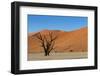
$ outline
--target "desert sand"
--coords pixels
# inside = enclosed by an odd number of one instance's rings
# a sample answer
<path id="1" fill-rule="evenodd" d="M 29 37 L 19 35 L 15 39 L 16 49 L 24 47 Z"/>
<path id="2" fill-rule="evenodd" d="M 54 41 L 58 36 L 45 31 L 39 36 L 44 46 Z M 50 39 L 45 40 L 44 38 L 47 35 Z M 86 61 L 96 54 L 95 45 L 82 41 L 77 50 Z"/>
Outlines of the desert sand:
<path id="1" fill-rule="evenodd" d="M 64 53 L 50 53 L 50 55 L 48 56 L 44 56 L 44 53 L 35 53 L 31 54 L 33 53 L 28 54 L 28 61 L 36 60 L 34 61 L 41 60 L 57 60 L 70 59 L 81 59 L 88 58 L 87 52 L 68 52 Z"/>
<path id="2" fill-rule="evenodd" d="M 50 55 L 47 59 L 51 59 L 49 58 L 54 59 L 52 58 L 57 59 L 70 59 L 83 58 L 87 58 L 88 46 L 87 41 L 88 43 L 87 39 L 88 41 L 88 35 L 87 31 L 88 33 L 88 28 L 86 27 L 82 28 L 72 31 L 68 31 L 56 30 L 49 30 L 47 29 L 39 31 L 42 35 L 45 35 L 49 33 L 47 32 L 54 32 L 54 35 L 57 35 L 58 37 L 55 42 L 55 46 L 54 44 L 55 49 L 51 51 L 54 53 L 50 53 Z M 40 42 L 36 39 L 35 34 L 39 32 L 32 32 L 28 34 L 28 59 L 31 60 L 41 60 L 46 59 L 43 52 L 44 52 L 42 47 L 40 46 Z M 42 59 L 41 58 L 42 55 Z"/>

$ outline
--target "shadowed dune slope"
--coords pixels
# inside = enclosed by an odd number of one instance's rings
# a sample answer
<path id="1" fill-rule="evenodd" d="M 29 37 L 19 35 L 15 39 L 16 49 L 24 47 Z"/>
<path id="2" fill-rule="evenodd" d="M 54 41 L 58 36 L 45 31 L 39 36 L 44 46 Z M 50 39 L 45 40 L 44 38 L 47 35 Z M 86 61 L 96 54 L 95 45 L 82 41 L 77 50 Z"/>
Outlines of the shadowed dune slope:
<path id="1" fill-rule="evenodd" d="M 55 41 L 54 49 L 55 47 L 55 49 L 51 51 L 54 52 L 84 52 L 88 51 L 88 46 L 87 41 L 88 43 L 87 39 L 88 41 L 88 31 L 87 33 L 88 29 L 87 27 L 83 27 L 85 28 L 80 28 L 80 29 L 68 32 L 59 30 L 46 30 L 48 29 L 40 31 L 41 35 L 47 35 L 47 37 L 49 37 L 48 34 L 49 32 L 53 32 L 54 37 L 56 34 L 57 38 Z M 39 33 L 37 32 L 38 33 L 34 32 L 36 33 L 32 32 L 34 33 L 29 33 L 28 36 L 28 51 L 29 53 L 38 52 L 36 53 L 41 52 L 43 52 L 43 48 L 39 46 L 42 44 L 39 42 L 40 41 L 36 38 L 35 34 Z"/>

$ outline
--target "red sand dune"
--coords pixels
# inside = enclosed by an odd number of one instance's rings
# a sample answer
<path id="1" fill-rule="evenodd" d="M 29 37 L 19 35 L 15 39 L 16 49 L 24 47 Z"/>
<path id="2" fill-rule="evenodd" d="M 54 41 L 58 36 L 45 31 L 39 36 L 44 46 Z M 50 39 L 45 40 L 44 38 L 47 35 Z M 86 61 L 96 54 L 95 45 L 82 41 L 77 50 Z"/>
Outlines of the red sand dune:
<path id="1" fill-rule="evenodd" d="M 85 28 L 81 28 L 77 30 L 68 32 L 64 31 L 56 30 L 43 30 L 39 32 L 43 35 L 48 35 L 49 32 L 54 32 L 54 35 L 57 35 L 58 37 L 55 41 L 55 46 L 54 44 L 55 49 L 51 51 L 60 52 L 77 52 L 88 51 L 87 43 L 88 41 L 87 42 L 88 38 L 88 31 L 86 26 Z M 28 40 L 28 51 L 29 53 L 36 52 L 43 52 L 43 48 L 41 46 L 40 48 L 40 43 L 38 39 L 36 38 L 34 34 L 37 34 L 33 32 L 34 33 L 29 33 Z M 34 35 L 33 37 L 32 39 L 32 35 Z"/>

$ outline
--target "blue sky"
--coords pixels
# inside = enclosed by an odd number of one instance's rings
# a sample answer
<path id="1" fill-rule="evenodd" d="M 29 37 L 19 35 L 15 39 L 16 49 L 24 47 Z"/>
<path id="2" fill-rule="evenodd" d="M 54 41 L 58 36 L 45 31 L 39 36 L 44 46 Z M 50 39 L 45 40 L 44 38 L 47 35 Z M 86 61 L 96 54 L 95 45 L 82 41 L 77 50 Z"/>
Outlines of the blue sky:
<path id="1" fill-rule="evenodd" d="M 44 29 L 53 30 L 59 30 L 68 31 L 72 31 L 80 28 L 85 27 L 88 25 L 88 18 L 86 17 L 70 16 L 57 16 L 43 15 L 28 15 L 28 32 L 36 32 Z"/>

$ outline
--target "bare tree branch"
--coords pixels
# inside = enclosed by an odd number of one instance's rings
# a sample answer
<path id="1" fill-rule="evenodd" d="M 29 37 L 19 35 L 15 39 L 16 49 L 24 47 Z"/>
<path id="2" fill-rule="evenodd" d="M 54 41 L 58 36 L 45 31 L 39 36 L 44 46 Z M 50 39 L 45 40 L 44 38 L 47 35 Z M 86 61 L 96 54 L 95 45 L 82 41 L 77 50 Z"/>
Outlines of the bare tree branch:
<path id="1" fill-rule="evenodd" d="M 56 34 L 55 36 L 53 32 L 49 32 L 50 40 L 51 42 L 57 39 L 57 35 Z"/>
<path id="2" fill-rule="evenodd" d="M 38 40 L 40 40 L 40 43 L 41 43 L 41 47 L 43 47 L 44 50 L 44 52 L 46 56 L 49 55 L 50 52 L 54 49 L 55 40 L 57 39 L 57 35 L 54 35 L 54 33 L 53 32 L 49 32 L 48 35 L 42 35 L 40 32 L 38 33 L 35 36 Z M 49 36 L 47 37 L 47 36 Z M 49 38 L 48 38 L 49 37 Z"/>

